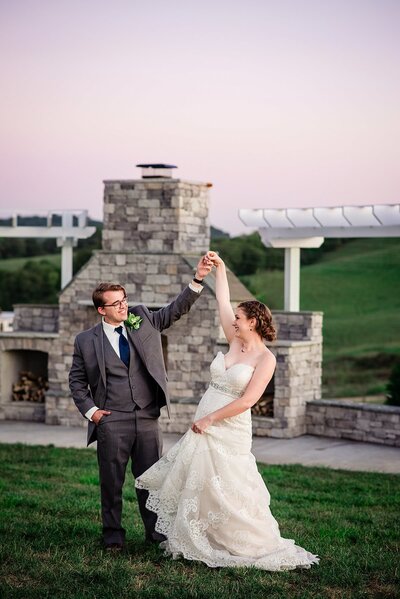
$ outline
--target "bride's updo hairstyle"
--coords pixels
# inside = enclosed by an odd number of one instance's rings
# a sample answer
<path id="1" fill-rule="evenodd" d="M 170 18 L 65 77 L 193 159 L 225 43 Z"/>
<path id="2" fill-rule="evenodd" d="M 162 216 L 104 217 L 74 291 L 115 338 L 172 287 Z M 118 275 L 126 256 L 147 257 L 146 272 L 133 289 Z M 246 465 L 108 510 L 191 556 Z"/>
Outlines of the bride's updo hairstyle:
<path id="1" fill-rule="evenodd" d="M 256 320 L 255 330 L 260 336 L 268 341 L 274 341 L 276 338 L 276 331 L 273 325 L 271 312 L 266 305 L 256 300 L 247 301 L 241 302 L 237 307 L 243 311 L 248 319 L 253 318 Z"/>

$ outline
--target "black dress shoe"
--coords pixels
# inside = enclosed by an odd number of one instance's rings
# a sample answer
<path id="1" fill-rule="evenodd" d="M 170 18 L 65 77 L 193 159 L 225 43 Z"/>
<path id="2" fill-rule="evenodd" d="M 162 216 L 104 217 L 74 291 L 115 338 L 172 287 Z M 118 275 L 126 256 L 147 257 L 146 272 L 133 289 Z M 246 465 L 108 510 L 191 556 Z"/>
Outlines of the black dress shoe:
<path id="1" fill-rule="evenodd" d="M 153 533 L 146 535 L 145 540 L 145 541 L 149 543 L 158 544 L 162 542 L 167 540 L 167 537 L 164 535 L 155 531 Z"/>
<path id="2" fill-rule="evenodd" d="M 105 544 L 105 550 L 109 552 L 115 553 L 122 552 L 124 548 L 124 544 L 122 543 L 108 543 L 110 544 Z"/>

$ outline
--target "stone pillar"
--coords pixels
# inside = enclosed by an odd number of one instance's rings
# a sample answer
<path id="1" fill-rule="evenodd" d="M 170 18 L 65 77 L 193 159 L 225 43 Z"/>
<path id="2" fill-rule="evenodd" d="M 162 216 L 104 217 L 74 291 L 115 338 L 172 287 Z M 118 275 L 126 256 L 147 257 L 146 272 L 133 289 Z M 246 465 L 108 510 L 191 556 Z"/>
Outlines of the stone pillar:
<path id="1" fill-rule="evenodd" d="M 50 304 L 49 305 L 41 304 L 16 304 L 13 306 L 14 312 L 14 316 L 13 331 L 28 331 L 47 332 L 54 333 L 58 332 L 58 324 L 59 306 Z"/>
<path id="2" fill-rule="evenodd" d="M 274 412 L 273 419 L 253 415 L 253 430 L 256 435 L 286 438 L 296 437 L 306 433 L 306 405 L 308 401 L 320 399 L 321 395 L 322 355 L 322 312 L 294 312 L 274 311 L 273 316 L 278 332 L 278 340 L 269 346 L 277 358 L 275 377 Z"/>

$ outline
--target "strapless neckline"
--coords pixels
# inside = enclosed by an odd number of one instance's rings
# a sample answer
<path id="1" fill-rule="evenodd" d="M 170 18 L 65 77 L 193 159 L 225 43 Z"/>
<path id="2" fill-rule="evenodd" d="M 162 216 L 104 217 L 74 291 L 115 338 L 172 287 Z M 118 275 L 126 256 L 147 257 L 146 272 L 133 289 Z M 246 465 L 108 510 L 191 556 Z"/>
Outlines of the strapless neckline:
<path id="1" fill-rule="evenodd" d="M 225 359 L 225 353 L 224 355 L 222 351 L 217 352 L 222 356 L 225 372 L 227 372 L 236 366 L 248 366 L 246 367 L 253 369 L 251 370 L 255 370 L 255 367 L 245 363 L 236 363 L 227 368 L 226 366 Z"/>

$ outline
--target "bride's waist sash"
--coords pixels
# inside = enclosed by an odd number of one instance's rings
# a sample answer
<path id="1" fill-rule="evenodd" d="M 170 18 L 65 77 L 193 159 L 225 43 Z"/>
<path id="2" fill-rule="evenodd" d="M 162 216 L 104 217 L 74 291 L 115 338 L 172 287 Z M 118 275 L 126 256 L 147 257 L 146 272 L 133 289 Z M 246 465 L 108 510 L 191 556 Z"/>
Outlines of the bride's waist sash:
<path id="1" fill-rule="evenodd" d="M 210 386 L 215 389 L 231 396 L 235 398 L 239 398 L 240 397 L 244 394 L 243 390 L 240 391 L 232 389 L 233 388 L 228 385 L 220 384 L 216 382 L 212 381 L 211 380 L 210 385 Z"/>

